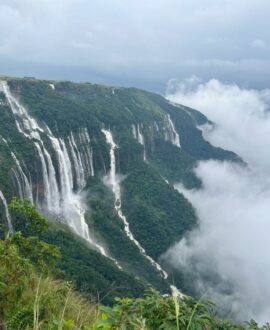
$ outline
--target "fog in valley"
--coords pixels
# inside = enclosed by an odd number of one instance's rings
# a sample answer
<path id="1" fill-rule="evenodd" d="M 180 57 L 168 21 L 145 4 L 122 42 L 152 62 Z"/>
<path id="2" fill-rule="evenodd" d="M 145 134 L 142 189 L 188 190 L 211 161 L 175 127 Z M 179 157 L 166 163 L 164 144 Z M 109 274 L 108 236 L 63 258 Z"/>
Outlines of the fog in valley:
<path id="1" fill-rule="evenodd" d="M 239 164 L 209 160 L 200 162 L 194 171 L 202 182 L 202 188 L 198 190 L 187 190 L 180 184 L 175 186 L 190 200 L 196 209 L 199 220 L 199 227 L 167 252 L 166 256 L 174 266 L 182 270 L 195 281 L 195 287 L 198 295 L 211 296 L 227 314 L 226 305 L 239 319 L 246 319 L 255 318 L 259 321 L 267 321 L 270 316 L 270 286 L 269 282 L 270 274 L 270 260 L 267 255 L 270 248 L 269 232 L 270 232 L 270 116 L 269 108 L 270 90 L 266 89 L 259 91 L 240 88 L 236 85 L 228 85 L 216 80 L 211 80 L 203 84 L 198 77 L 194 76 L 183 81 L 171 80 L 168 85 L 167 98 L 174 102 L 186 105 L 199 110 L 206 115 L 213 124 L 208 124 L 201 128 L 205 139 L 215 145 L 236 152 L 245 163 Z"/>

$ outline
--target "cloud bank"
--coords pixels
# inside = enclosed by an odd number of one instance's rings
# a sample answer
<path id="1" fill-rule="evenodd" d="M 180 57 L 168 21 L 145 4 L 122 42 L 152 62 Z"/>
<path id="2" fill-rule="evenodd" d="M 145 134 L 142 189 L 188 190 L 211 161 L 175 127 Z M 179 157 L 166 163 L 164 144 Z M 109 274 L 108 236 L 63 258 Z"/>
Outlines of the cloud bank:
<path id="1" fill-rule="evenodd" d="M 236 85 L 224 84 L 216 80 L 212 80 L 206 83 L 201 83 L 195 76 L 181 83 L 174 81 L 169 83 L 168 97 L 171 101 L 180 103 L 197 109 L 204 113 L 215 125 L 209 129 L 202 128 L 206 139 L 215 145 L 235 151 L 248 163 L 248 168 L 227 162 L 208 161 L 200 162 L 195 170 L 203 185 L 200 190 L 186 190 L 180 185 L 176 186 L 192 202 L 197 212 L 201 225 L 188 236 L 167 252 L 166 256 L 174 266 L 183 270 L 194 282 L 198 294 L 210 296 L 217 301 L 224 313 L 232 312 L 234 316 L 242 320 L 253 318 L 261 322 L 270 320 L 270 242 L 269 238 L 270 228 L 270 126 L 269 108 L 270 90 L 254 90 L 242 89 Z"/>
<path id="2" fill-rule="evenodd" d="M 32 75 L 61 78 L 112 81 L 132 85 L 151 86 L 153 90 L 157 85 L 164 88 L 164 82 L 173 76 L 184 77 L 195 73 L 206 79 L 214 76 L 227 81 L 235 80 L 239 83 L 245 83 L 257 86 L 267 86 L 270 74 L 269 17 L 270 4 L 268 0 L 229 0 L 225 1 L 203 0 L 166 0 L 131 0 L 127 1 L 119 0 L 38 0 L 0 0 L 0 73 Z"/>

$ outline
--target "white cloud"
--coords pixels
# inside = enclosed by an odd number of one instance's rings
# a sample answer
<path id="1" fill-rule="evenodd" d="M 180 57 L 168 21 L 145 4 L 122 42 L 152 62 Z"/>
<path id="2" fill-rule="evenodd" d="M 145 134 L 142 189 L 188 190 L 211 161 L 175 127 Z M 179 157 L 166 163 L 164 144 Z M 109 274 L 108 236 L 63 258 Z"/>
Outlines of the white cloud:
<path id="1" fill-rule="evenodd" d="M 16 62 L 23 68 L 23 61 L 43 64 L 75 66 L 78 71 L 93 70 L 101 75 L 116 74 L 136 80 L 153 80 L 163 83 L 171 76 L 189 75 L 195 72 L 205 77 L 216 75 L 223 78 L 227 75 L 242 81 L 250 80 L 251 74 L 255 82 L 267 83 L 267 77 L 270 73 L 260 61 L 267 61 L 268 57 L 259 58 L 255 48 L 250 46 L 247 40 L 255 40 L 254 35 L 260 36 L 261 40 L 267 40 L 267 30 L 261 27 L 269 25 L 267 13 L 270 5 L 268 0 L 232 1 L 194 0 L 188 1 L 169 0 L 165 2 L 160 0 L 138 1 L 132 0 L 127 2 L 120 0 L 94 0 L 90 2 L 86 0 L 39 0 L 0 0 L 0 40 L 1 44 L 0 61 L 0 70 L 4 71 L 8 60 Z M 123 60 L 115 62 L 109 54 L 118 54 Z M 250 26 L 251 19 L 254 23 L 260 20 L 263 24 Z M 255 60 L 246 64 L 242 63 L 250 57 Z M 254 53 L 249 54 L 253 49 Z"/>
<path id="2" fill-rule="evenodd" d="M 263 167 L 263 170 L 270 170 L 270 157 L 267 157 L 270 144 L 270 112 L 266 111 L 269 107 L 270 101 L 270 89 L 266 89 L 260 91 L 252 89 L 242 89 L 236 85 L 224 84 L 214 79 L 204 83 L 200 83 L 190 86 L 190 80 L 181 82 L 175 81 L 169 84 L 171 90 L 167 90 L 167 97 L 174 102 L 183 104 L 199 110 L 206 114 L 216 125 L 216 129 L 205 134 L 205 136 L 211 143 L 234 151 L 246 160 L 251 167 Z M 194 76 L 191 80 L 195 81 Z"/>
<path id="3" fill-rule="evenodd" d="M 260 39 L 257 39 L 253 40 L 251 45 L 255 48 L 259 48 L 263 49 L 268 47 L 267 46 L 266 42 Z"/>
<path id="4" fill-rule="evenodd" d="M 192 232 L 189 238 L 184 239 L 168 252 L 166 256 L 172 263 L 194 277 L 194 284 L 200 294 L 207 294 L 218 301 L 221 307 L 228 306 L 241 319 L 255 318 L 259 321 L 270 321 L 270 258 L 268 254 L 270 247 L 269 233 L 270 229 L 270 115 L 268 111 L 270 102 L 270 90 L 261 91 L 244 89 L 236 85 L 224 84 L 216 80 L 212 80 L 206 83 L 197 82 L 194 86 L 185 81 L 176 83 L 169 96 L 170 100 L 190 106 L 199 110 L 208 116 L 215 124 L 213 129 L 204 132 L 206 138 L 214 144 L 236 152 L 249 164 L 248 168 L 233 164 L 213 161 L 201 162 L 196 170 L 197 175 L 201 178 L 203 185 L 201 190 L 189 191 L 184 189 L 181 185 L 176 186 L 193 204 L 199 217 L 200 227 Z M 217 276 L 214 281 L 208 281 L 211 276 Z"/>

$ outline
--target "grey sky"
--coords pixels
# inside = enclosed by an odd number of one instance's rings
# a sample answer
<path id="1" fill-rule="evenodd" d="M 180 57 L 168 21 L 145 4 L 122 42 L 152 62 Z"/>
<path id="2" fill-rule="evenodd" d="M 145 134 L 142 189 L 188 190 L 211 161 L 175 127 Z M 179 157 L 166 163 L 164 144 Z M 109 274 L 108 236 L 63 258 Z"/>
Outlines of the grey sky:
<path id="1" fill-rule="evenodd" d="M 267 87 L 270 76 L 270 25 L 269 20 L 270 0 L 57 0 L 0 0 L 0 73 L 18 75 L 33 75 L 40 77 L 81 80 L 139 86 L 155 90 L 163 90 L 166 83 L 170 78 L 183 79 L 194 74 L 205 79 L 215 78 L 225 81 L 253 87 Z"/>

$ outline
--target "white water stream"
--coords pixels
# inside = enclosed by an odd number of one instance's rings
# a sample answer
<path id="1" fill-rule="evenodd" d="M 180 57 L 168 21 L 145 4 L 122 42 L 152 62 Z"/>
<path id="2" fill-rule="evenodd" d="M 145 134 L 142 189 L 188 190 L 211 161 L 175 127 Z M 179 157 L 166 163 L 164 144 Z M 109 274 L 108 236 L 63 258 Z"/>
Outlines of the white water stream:
<path id="1" fill-rule="evenodd" d="M 180 139 L 179 135 L 176 130 L 173 122 L 169 114 L 167 114 L 165 118 L 165 140 L 169 141 L 174 145 L 180 148 L 181 148 Z"/>
<path id="2" fill-rule="evenodd" d="M 105 135 L 106 141 L 110 147 L 110 171 L 108 175 L 105 180 L 112 191 L 114 195 L 115 199 L 114 206 L 119 218 L 123 221 L 124 225 L 124 229 L 127 236 L 138 248 L 140 252 L 158 271 L 162 273 L 163 277 L 166 279 L 168 275 L 161 267 L 160 265 L 149 256 L 147 254 L 144 248 L 140 244 L 134 237 L 130 229 L 127 219 L 123 213 L 121 207 L 121 196 L 120 181 L 117 177 L 116 172 L 116 165 L 115 150 L 117 147 L 113 139 L 113 137 L 110 131 L 105 129 L 102 129 L 103 134 Z"/>
<path id="3" fill-rule="evenodd" d="M 7 221 L 9 232 L 12 233 L 13 231 L 12 223 L 8 208 L 7 202 L 1 190 L 0 191 L 0 199 L 1 199 L 4 206 L 6 219 Z"/>

